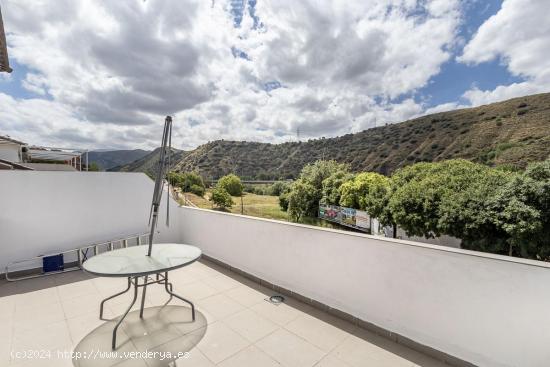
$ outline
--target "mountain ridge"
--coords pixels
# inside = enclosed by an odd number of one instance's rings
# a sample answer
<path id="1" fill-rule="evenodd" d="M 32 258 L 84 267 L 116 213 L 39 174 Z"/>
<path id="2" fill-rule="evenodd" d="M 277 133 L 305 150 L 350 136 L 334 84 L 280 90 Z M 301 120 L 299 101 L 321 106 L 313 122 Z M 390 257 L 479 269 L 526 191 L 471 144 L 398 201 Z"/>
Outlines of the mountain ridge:
<path id="1" fill-rule="evenodd" d="M 150 151 L 139 149 L 133 149 L 129 150 L 94 150 L 88 152 L 88 160 L 92 163 L 96 162 L 101 170 L 107 170 L 114 167 L 130 163 L 145 156 L 150 153 Z"/>
<path id="2" fill-rule="evenodd" d="M 219 140 L 206 143 L 191 151 L 179 151 L 174 168 L 178 171 L 199 171 L 203 176 L 214 179 L 232 172 L 249 179 L 264 179 L 295 178 L 303 166 L 318 159 L 332 159 L 349 164 L 352 171 L 373 171 L 388 174 L 403 166 L 422 161 L 436 161 L 455 158 L 462 158 L 491 165 L 511 165 L 524 168 L 529 162 L 547 159 L 550 154 L 550 92 L 512 99 L 482 106 L 430 114 L 402 122 L 372 128 L 359 132 L 332 138 L 323 138 L 277 144 L 241 141 Z M 153 173 L 155 162 L 148 162 L 155 156 L 151 153 L 136 162 L 118 167 L 112 170 L 139 171 Z"/>

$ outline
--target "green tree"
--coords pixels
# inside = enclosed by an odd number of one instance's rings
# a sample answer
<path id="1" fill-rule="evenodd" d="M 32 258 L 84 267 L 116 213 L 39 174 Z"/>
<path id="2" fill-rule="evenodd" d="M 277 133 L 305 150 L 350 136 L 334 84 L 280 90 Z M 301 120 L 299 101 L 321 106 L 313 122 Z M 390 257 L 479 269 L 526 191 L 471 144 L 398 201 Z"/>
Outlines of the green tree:
<path id="1" fill-rule="evenodd" d="M 278 196 L 285 192 L 289 191 L 290 184 L 287 182 L 282 181 L 278 181 L 274 183 L 273 183 L 269 189 L 269 194 L 274 196 Z"/>
<path id="2" fill-rule="evenodd" d="M 339 189 L 341 195 L 340 200 L 340 205 L 353 208 L 367 211 L 372 216 L 380 216 L 386 204 L 385 198 L 388 192 L 390 180 L 386 176 L 373 172 L 365 172 L 358 175 L 352 180 L 345 182 Z"/>
<path id="3" fill-rule="evenodd" d="M 322 196 L 321 201 L 326 204 L 333 205 L 339 205 L 341 193 L 340 189 L 343 184 L 349 182 L 354 179 L 354 175 L 350 173 L 345 170 L 338 170 L 322 181 Z"/>
<path id="4" fill-rule="evenodd" d="M 194 186 L 198 186 L 202 188 L 204 192 L 205 185 L 203 180 L 201 176 L 196 172 L 186 172 L 184 173 L 183 173 L 181 181 L 180 186 L 184 192 L 192 192 L 197 191 L 197 188 L 193 189 Z"/>
<path id="5" fill-rule="evenodd" d="M 504 254 L 508 253 L 508 243 L 509 236 L 500 224 L 495 221 L 496 216 L 491 205 L 491 199 L 502 186 L 506 186 L 513 176 L 513 173 L 482 166 L 471 166 L 469 171 L 462 172 L 462 176 L 457 177 L 460 173 L 441 175 L 439 180 L 445 180 L 436 184 L 444 185 L 438 210 L 438 232 L 457 237 L 462 239 L 462 248 Z"/>
<path id="6" fill-rule="evenodd" d="M 202 178 L 198 173 L 194 172 L 188 172 L 180 173 L 172 171 L 168 173 L 168 179 L 171 185 L 175 186 L 180 187 L 183 192 L 191 192 L 197 194 L 195 195 L 203 196 L 205 191 L 205 186 L 204 182 Z"/>
<path id="7" fill-rule="evenodd" d="M 490 214 L 486 199 L 501 185 L 507 182 L 510 173 L 495 170 L 483 165 L 459 159 L 433 163 L 421 163 L 406 167 L 398 171 L 392 176 L 387 209 L 392 219 L 410 235 L 430 237 L 447 234 L 461 238 L 475 249 L 483 249 L 484 244 L 479 239 L 491 239 L 486 242 L 498 245 L 502 244 L 503 233 L 490 219 Z"/>
<path id="8" fill-rule="evenodd" d="M 550 159 L 543 162 L 531 164 L 524 173 L 514 176 L 506 185 L 502 185 L 490 201 L 493 221 L 508 234 L 509 255 L 514 255 L 541 260 L 550 260 L 550 221 Z"/>
<path id="9" fill-rule="evenodd" d="M 349 166 L 345 164 L 341 164 L 333 160 L 327 161 L 320 160 L 305 166 L 302 170 L 299 178 L 291 187 L 288 197 L 288 210 L 291 217 L 297 220 L 305 216 L 316 217 L 319 203 L 323 196 L 323 182 L 331 176 L 337 177 L 341 175 L 349 174 Z M 327 193 L 330 193 L 329 187 L 331 184 L 327 181 L 326 185 Z M 311 191 L 305 193 L 306 189 Z M 300 198 L 301 194 L 305 197 Z"/>
<path id="10" fill-rule="evenodd" d="M 240 196 L 243 191 L 243 185 L 239 177 L 233 174 L 229 174 L 219 179 L 217 183 L 217 187 L 226 190 L 230 195 L 235 196 Z"/>
<path id="11" fill-rule="evenodd" d="M 219 208 L 222 209 L 230 208 L 234 203 L 231 196 L 225 189 L 220 187 L 216 187 L 212 192 L 210 199 L 213 203 L 215 205 Z"/>
<path id="12" fill-rule="evenodd" d="M 288 194 L 288 214 L 291 219 L 297 222 L 305 216 L 310 216 L 317 211 L 319 201 L 315 195 L 316 191 L 312 185 L 301 180 L 297 180 L 292 186 L 291 190 Z"/>

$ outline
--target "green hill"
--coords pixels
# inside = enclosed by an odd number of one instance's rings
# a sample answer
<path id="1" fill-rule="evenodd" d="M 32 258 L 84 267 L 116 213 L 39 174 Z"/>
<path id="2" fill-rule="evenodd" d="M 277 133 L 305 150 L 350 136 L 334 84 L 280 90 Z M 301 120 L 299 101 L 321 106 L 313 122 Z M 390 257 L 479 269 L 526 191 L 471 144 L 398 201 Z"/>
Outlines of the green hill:
<path id="1" fill-rule="evenodd" d="M 334 138 L 324 138 L 300 142 L 277 144 L 221 140 L 202 145 L 190 152 L 179 151 L 174 168 L 179 171 L 197 170 L 207 178 L 216 178 L 231 172 L 250 179 L 295 178 L 305 164 L 321 159 L 332 159 L 350 164 L 353 171 L 369 170 L 388 174 L 400 167 L 420 161 L 436 161 L 454 158 L 462 158 L 491 165 L 501 165 L 506 164 L 523 167 L 529 162 L 543 160 L 550 156 L 550 93 L 512 99 L 507 101 L 478 107 L 433 114 L 399 123 L 373 128 L 357 133 Z M 117 169 L 132 171 L 149 171 L 155 161 L 154 152 L 139 160 Z"/>
<path id="2" fill-rule="evenodd" d="M 156 148 L 156 149 L 144 156 L 130 163 L 129 163 L 111 168 L 109 171 L 132 172 L 143 172 L 149 175 L 149 176 L 153 176 L 156 171 L 156 166 L 159 160 L 160 148 Z M 174 163 L 180 161 L 186 153 L 184 151 L 172 148 L 172 154 L 171 158 Z"/>
<path id="3" fill-rule="evenodd" d="M 91 163 L 96 162 L 101 170 L 108 170 L 114 167 L 132 162 L 145 156 L 151 152 L 149 151 L 138 149 L 133 150 L 123 150 L 101 151 L 90 151 L 88 158 Z"/>

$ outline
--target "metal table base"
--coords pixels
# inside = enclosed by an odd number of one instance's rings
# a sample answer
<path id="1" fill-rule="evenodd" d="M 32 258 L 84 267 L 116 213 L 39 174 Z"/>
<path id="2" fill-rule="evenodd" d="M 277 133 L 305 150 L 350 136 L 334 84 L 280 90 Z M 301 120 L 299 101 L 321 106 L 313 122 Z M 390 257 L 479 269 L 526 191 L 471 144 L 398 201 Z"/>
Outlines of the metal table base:
<path id="1" fill-rule="evenodd" d="M 187 303 L 191 306 L 192 314 L 192 320 L 195 321 L 195 308 L 192 302 L 174 293 L 172 283 L 169 283 L 168 278 L 168 272 L 162 273 L 155 273 L 155 279 L 151 280 L 149 275 L 143 277 L 143 283 L 140 284 L 139 279 L 142 276 L 134 276 L 128 277 L 128 284 L 126 289 L 120 292 L 106 298 L 100 303 L 100 319 L 104 320 L 103 315 L 104 303 L 109 300 L 117 297 L 128 292 L 133 284 L 134 292 L 132 302 L 114 327 L 112 335 L 112 349 L 116 350 L 116 338 L 117 330 L 122 322 L 130 311 L 137 299 L 139 287 L 143 287 L 140 310 L 140 318 L 143 318 L 144 305 L 147 286 L 151 284 L 163 284 L 166 291 L 170 296 L 168 302 L 174 297 L 175 297 Z"/>

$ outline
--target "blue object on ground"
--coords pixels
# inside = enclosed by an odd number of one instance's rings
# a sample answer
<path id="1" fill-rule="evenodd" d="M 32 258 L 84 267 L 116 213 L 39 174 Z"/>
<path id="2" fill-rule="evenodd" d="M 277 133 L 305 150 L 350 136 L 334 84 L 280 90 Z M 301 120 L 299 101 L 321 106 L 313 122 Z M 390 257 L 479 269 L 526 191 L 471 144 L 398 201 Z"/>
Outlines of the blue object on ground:
<path id="1" fill-rule="evenodd" d="M 43 272 L 45 273 L 55 271 L 62 271 L 64 268 L 64 263 L 63 254 L 58 254 L 60 255 L 55 255 L 51 256 L 43 257 Z"/>

